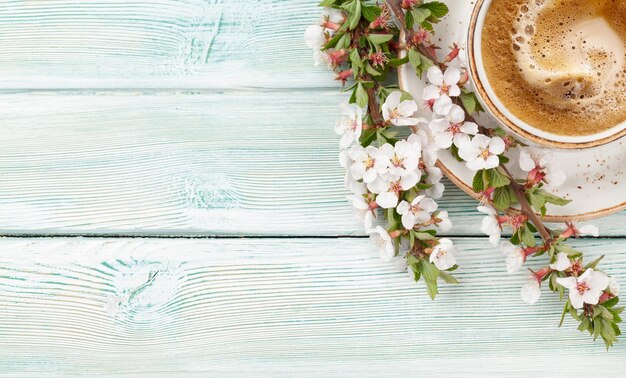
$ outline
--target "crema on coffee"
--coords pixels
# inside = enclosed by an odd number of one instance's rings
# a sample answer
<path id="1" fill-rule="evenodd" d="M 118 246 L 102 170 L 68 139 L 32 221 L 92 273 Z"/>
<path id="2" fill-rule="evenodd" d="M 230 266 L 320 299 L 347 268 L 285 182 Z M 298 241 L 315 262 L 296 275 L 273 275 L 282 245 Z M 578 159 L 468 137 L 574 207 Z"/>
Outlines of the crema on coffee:
<path id="1" fill-rule="evenodd" d="M 482 56 L 488 79 L 498 98 L 508 110 L 523 121 L 539 129 L 556 134 L 572 136 L 596 134 L 626 121 L 626 0 L 494 0 L 487 13 L 482 34 Z"/>

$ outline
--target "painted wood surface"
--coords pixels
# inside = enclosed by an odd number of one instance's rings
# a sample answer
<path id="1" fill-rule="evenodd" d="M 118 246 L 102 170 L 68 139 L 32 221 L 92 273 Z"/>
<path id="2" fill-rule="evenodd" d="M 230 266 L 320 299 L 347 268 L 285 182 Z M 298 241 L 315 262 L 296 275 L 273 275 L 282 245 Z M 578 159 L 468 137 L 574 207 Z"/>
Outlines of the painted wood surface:
<path id="1" fill-rule="evenodd" d="M 352 217 L 343 186 L 343 171 L 338 162 L 338 137 L 331 131 L 338 115 L 336 105 L 343 99 L 333 91 L 229 91 L 209 94 L 133 93 L 52 94 L 45 92 L 0 95 L 0 139 L 3 143 L 0 164 L 0 228 L 4 234 L 30 233 L 203 235 L 363 235 L 362 227 Z M 449 210 L 456 225 L 451 235 L 478 235 L 481 215 L 475 209 L 475 201 L 450 184 L 440 208 Z M 625 212 L 596 222 L 605 235 L 624 235 Z"/>
<path id="2" fill-rule="evenodd" d="M 301 34 L 318 15 L 317 0 L 283 0 L 55 0 L 37 1 L 3 0 L 0 5 L 0 234 L 22 236 L 0 239 L 0 377 L 62 377 L 83 375 L 109 377 L 248 376 L 297 377 L 326 376 L 457 376 L 462 377 L 591 376 L 591 372 L 624 375 L 623 343 L 608 353 L 572 328 L 572 322 L 557 330 L 561 305 L 546 292 L 539 306 L 525 307 L 518 298 L 524 275 L 507 276 L 499 253 L 480 235 L 474 201 L 450 185 L 441 207 L 450 211 L 456 226 L 451 232 L 461 249 L 458 287 L 445 286 L 435 304 L 401 272 L 380 261 L 366 238 L 331 237 L 363 234 L 346 203 L 341 169 L 337 162 L 337 138 L 332 131 L 341 97 L 325 68 L 314 68 Z M 580 241 L 590 258 L 606 253 L 607 272 L 626 282 L 624 213 L 595 222 L 610 239 Z M 69 234 L 114 236 L 106 239 L 52 237 Z M 124 235 L 169 236 L 173 239 L 118 238 Z M 220 239 L 183 239 L 190 236 L 214 236 Z M 270 238 L 224 238 L 230 236 Z"/>
<path id="3" fill-rule="evenodd" d="M 312 54 L 303 42 L 303 30 L 320 15 L 316 0 L 152 0 L 148 1 L 112 0 L 51 0 L 39 1 L 3 0 L 0 5 L 0 89 L 29 88 L 33 89 L 84 88 L 230 88 L 268 87 L 277 88 L 327 87 L 333 85 L 325 69 L 312 69 Z"/>
<path id="4" fill-rule="evenodd" d="M 207 376 L 418 376 L 428 372 L 461 377 L 506 374 L 507 378 L 527 376 L 531 372 L 544 371 L 546 376 L 590 376 L 591 371 L 621 375 L 626 362 L 618 357 L 626 351 L 623 343 L 607 354 L 602 344 L 583 338 L 568 319 L 562 329 L 556 328 L 562 306 L 546 291 L 537 306 L 522 305 L 518 292 L 526 273 L 509 276 L 504 273 L 502 257 L 481 240 L 459 238 L 460 286 L 443 286 L 437 302 L 430 302 L 423 286 L 410 283 L 407 275 L 380 261 L 367 239 L 209 240 L 104 239 L 1 239 L 0 247 L 0 376 L 62 376 L 71 372 L 89 375 Z M 605 253 L 609 273 L 626 280 L 626 241 L 588 240 L 580 243 L 592 258 Z"/>

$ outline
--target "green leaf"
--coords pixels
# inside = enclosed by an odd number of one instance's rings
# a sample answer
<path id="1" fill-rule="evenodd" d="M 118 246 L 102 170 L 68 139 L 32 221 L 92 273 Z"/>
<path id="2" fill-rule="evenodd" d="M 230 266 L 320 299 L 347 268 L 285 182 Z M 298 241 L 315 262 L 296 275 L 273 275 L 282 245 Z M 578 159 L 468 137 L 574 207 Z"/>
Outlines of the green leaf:
<path id="1" fill-rule="evenodd" d="M 325 50 L 333 48 L 337 46 L 339 40 L 347 35 L 343 32 L 338 32 L 340 33 L 337 33 L 324 45 L 323 50 Z"/>
<path id="2" fill-rule="evenodd" d="M 437 18 L 441 18 L 448 14 L 449 10 L 447 6 L 443 3 L 438 1 L 434 1 L 432 2 L 428 2 L 423 4 L 418 8 L 425 8 L 429 10 L 432 15 L 433 16 Z"/>
<path id="3" fill-rule="evenodd" d="M 437 269 L 435 265 L 425 260 L 421 260 L 421 272 L 423 276 L 426 281 L 436 281 L 440 273 L 439 269 Z"/>
<path id="4" fill-rule="evenodd" d="M 482 169 L 481 171 L 477 171 L 473 179 L 472 187 L 475 193 L 479 193 L 485 190 L 485 187 L 483 179 L 483 174 Z"/>
<path id="5" fill-rule="evenodd" d="M 536 244 L 536 242 L 534 234 L 526 227 L 521 227 L 519 231 L 521 235 L 520 236 L 521 241 L 526 245 L 530 247 L 534 247 Z"/>
<path id="6" fill-rule="evenodd" d="M 558 252 L 566 253 L 569 257 L 573 257 L 580 256 L 581 252 L 574 250 L 571 246 L 564 244 L 559 243 L 554 245 L 555 250 Z"/>
<path id="7" fill-rule="evenodd" d="M 407 63 L 409 62 L 409 60 L 408 56 L 403 57 L 405 58 L 398 58 L 390 59 L 388 63 L 389 65 L 393 67 L 397 67 Z"/>
<path id="8" fill-rule="evenodd" d="M 528 191 L 526 196 L 532 207 L 543 215 L 545 215 L 546 210 L 545 206 L 546 200 L 544 196 L 540 193 L 536 191 Z"/>
<path id="9" fill-rule="evenodd" d="M 564 321 L 565 316 L 568 311 L 569 303 L 569 301 L 567 301 L 564 306 L 560 321 L 558 327 L 561 327 Z"/>
<path id="10" fill-rule="evenodd" d="M 459 98 L 467 111 L 470 114 L 481 112 L 485 112 L 482 106 L 473 92 L 462 92 Z"/>
<path id="11" fill-rule="evenodd" d="M 439 277 L 449 284 L 459 284 L 458 280 L 449 274 L 445 272 L 441 271 L 439 271 Z"/>
<path id="12" fill-rule="evenodd" d="M 424 232 L 413 232 L 415 233 L 415 237 L 419 240 L 432 240 L 436 239 L 435 236 L 431 235 L 430 233 Z"/>
<path id="13" fill-rule="evenodd" d="M 405 17 L 405 24 L 407 29 L 412 29 L 415 23 L 415 19 L 412 12 L 406 12 Z"/>
<path id="14" fill-rule="evenodd" d="M 376 138 L 376 130 L 374 129 L 370 129 L 368 130 L 364 130 L 361 135 L 359 139 L 360 143 L 363 147 L 366 147 L 370 145 Z"/>
<path id="15" fill-rule="evenodd" d="M 368 103 L 368 96 L 367 92 L 362 83 L 359 82 L 355 91 L 355 97 L 357 106 L 361 107 L 365 107 Z"/>
<path id="16" fill-rule="evenodd" d="M 380 76 L 382 73 L 373 68 L 369 62 L 370 61 L 366 61 L 365 66 L 365 71 L 369 74 L 373 76 Z"/>
<path id="17" fill-rule="evenodd" d="M 366 5 L 362 7 L 362 16 L 370 22 L 373 22 L 381 13 L 381 8 L 375 5 Z"/>
<path id="18" fill-rule="evenodd" d="M 505 186 L 503 187 L 495 188 L 493 200 L 495 208 L 501 211 L 508 209 L 514 201 L 514 194 L 509 186 Z"/>
<path id="19" fill-rule="evenodd" d="M 411 264 L 408 266 L 410 266 L 413 273 L 413 278 L 415 282 L 418 282 L 420 280 L 421 276 L 421 275 L 416 265 L 415 264 Z"/>
<path id="20" fill-rule="evenodd" d="M 418 7 L 417 8 L 413 8 L 412 12 L 414 19 L 416 23 L 420 24 L 427 20 L 431 15 L 432 14 L 430 10 L 426 8 Z"/>
<path id="21" fill-rule="evenodd" d="M 426 285 L 429 296 L 433 301 L 438 293 L 438 286 L 437 281 L 431 281 L 425 280 Z"/>
<path id="22" fill-rule="evenodd" d="M 464 161 L 459 155 L 459 150 L 457 146 L 453 144 L 452 144 L 450 148 L 450 152 L 453 157 L 459 162 L 464 162 Z"/>
<path id="23" fill-rule="evenodd" d="M 346 21 L 345 26 L 350 30 L 354 30 L 361 20 L 362 6 L 361 0 L 352 0 L 340 6 L 348 12 L 348 18 Z"/>
<path id="24" fill-rule="evenodd" d="M 421 59 L 419 52 L 413 49 L 409 49 L 407 54 L 409 62 L 416 70 L 420 67 L 422 62 Z"/>
<path id="25" fill-rule="evenodd" d="M 560 206 L 564 206 L 570 203 L 572 201 L 557 196 L 550 193 L 544 190 L 539 190 L 539 193 L 544 197 L 546 202 L 549 203 Z"/>
<path id="26" fill-rule="evenodd" d="M 353 49 L 350 54 L 350 61 L 352 62 L 352 66 L 355 68 L 360 69 L 364 68 L 363 62 L 360 56 L 358 49 Z"/>
<path id="27" fill-rule="evenodd" d="M 617 304 L 619 303 L 619 297 L 614 297 L 604 302 L 602 305 L 608 308 L 612 308 L 613 307 Z"/>
<path id="28" fill-rule="evenodd" d="M 336 0 L 324 0 L 320 2 L 318 6 L 323 7 L 330 7 L 336 4 Z"/>
<path id="29" fill-rule="evenodd" d="M 346 34 L 344 33 L 337 43 L 336 45 L 336 49 L 344 49 L 349 47 L 351 40 L 349 34 Z"/>
<path id="30" fill-rule="evenodd" d="M 492 187 L 498 188 L 502 187 L 507 186 L 511 183 L 510 179 L 505 175 L 497 168 L 496 168 L 488 170 L 489 185 Z"/>
<path id="31" fill-rule="evenodd" d="M 585 266 L 584 269 L 595 269 L 596 267 L 599 263 L 605 256 L 601 256 Z"/>
<path id="32" fill-rule="evenodd" d="M 367 34 L 367 38 L 372 44 L 376 45 L 380 45 L 387 42 L 393 38 L 393 34 L 369 34 L 368 36 Z"/>

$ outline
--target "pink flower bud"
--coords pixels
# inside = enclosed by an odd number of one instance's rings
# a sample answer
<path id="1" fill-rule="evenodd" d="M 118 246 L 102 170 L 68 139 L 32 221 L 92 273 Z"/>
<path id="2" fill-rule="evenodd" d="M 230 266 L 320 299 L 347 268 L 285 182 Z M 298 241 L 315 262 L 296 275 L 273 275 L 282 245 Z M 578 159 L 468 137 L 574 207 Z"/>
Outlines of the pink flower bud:
<path id="1" fill-rule="evenodd" d="M 340 49 L 342 50 L 338 50 L 328 53 L 327 56 L 328 64 L 333 67 L 337 67 L 346 62 L 349 55 L 349 53 L 344 49 Z"/>
<path id="2" fill-rule="evenodd" d="M 424 42 L 429 40 L 430 38 L 430 34 L 427 30 L 423 29 L 420 28 L 418 31 L 414 32 L 413 36 L 411 40 L 411 44 L 416 45 L 422 44 Z"/>
<path id="3" fill-rule="evenodd" d="M 527 178 L 527 182 L 525 186 L 528 188 L 531 188 L 543 181 L 546 175 L 546 173 L 539 167 L 537 167 L 532 170 L 529 173 Z"/>
<path id="4" fill-rule="evenodd" d="M 445 63 L 448 63 L 455 59 L 458 55 L 460 51 L 460 49 L 456 43 L 454 45 L 453 43 L 453 48 L 451 52 L 445 57 Z"/>
<path id="5" fill-rule="evenodd" d="M 402 235 L 402 231 L 400 230 L 395 230 L 397 231 L 390 232 L 389 235 L 392 239 L 398 238 L 398 237 Z"/>
<path id="6" fill-rule="evenodd" d="M 413 8 L 416 5 L 420 3 L 420 0 L 402 0 L 401 7 L 408 10 Z"/>
<path id="7" fill-rule="evenodd" d="M 335 79 L 335 80 L 340 81 L 344 86 L 349 77 L 350 79 L 353 75 L 353 70 L 351 69 L 347 69 L 349 70 L 342 71 L 338 73 Z"/>

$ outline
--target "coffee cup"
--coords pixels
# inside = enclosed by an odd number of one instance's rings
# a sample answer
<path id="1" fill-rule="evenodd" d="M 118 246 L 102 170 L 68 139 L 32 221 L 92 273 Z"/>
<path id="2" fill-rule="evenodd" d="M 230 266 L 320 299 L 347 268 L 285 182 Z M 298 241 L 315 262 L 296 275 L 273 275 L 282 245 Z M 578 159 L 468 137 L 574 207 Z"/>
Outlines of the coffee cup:
<path id="1" fill-rule="evenodd" d="M 626 27 L 622 27 L 625 21 L 626 5 L 618 5 L 617 14 L 603 14 L 603 0 L 477 0 L 470 22 L 467 45 L 469 71 L 476 88 L 476 93 L 484 108 L 507 130 L 529 144 L 565 149 L 578 149 L 595 147 L 617 140 L 626 134 Z M 569 6 L 590 7 L 581 13 L 579 9 L 557 9 L 569 2 Z"/>

